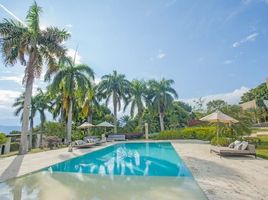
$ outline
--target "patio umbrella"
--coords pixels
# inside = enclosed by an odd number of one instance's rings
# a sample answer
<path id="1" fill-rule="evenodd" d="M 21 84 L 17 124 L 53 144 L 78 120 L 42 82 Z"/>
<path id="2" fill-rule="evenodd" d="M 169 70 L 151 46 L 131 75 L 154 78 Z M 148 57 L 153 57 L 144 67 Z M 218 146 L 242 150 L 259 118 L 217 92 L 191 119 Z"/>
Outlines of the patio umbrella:
<path id="1" fill-rule="evenodd" d="M 104 121 L 104 122 L 99 123 L 101 124 L 96 125 L 96 127 L 105 127 L 105 133 L 106 131 L 107 126 L 108 128 L 112 128 L 115 126 L 113 125 L 108 122 Z"/>
<path id="2" fill-rule="evenodd" d="M 84 123 L 77 127 L 80 129 L 87 129 L 92 127 L 96 127 L 94 125 L 88 122 L 84 122 Z"/>
<path id="3" fill-rule="evenodd" d="M 229 124 L 234 123 L 238 123 L 239 121 L 225 114 L 220 111 L 217 111 L 200 119 L 201 121 L 205 121 L 213 123 L 217 123 L 217 142 L 218 144 L 219 132 L 218 127 L 219 123 Z"/>
<path id="4" fill-rule="evenodd" d="M 94 127 L 96 126 L 88 122 L 84 122 L 84 123 L 77 127 L 80 129 L 88 129 L 88 135 L 89 133 L 89 129 L 93 127 Z"/>

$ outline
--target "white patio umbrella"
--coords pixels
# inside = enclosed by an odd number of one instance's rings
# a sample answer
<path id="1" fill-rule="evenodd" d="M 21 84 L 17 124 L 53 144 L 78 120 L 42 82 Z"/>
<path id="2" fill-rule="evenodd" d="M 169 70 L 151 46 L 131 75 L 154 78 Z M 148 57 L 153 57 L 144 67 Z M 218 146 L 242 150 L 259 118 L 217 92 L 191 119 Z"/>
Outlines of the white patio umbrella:
<path id="1" fill-rule="evenodd" d="M 106 128 L 109 127 L 107 128 L 112 128 L 115 126 L 113 125 L 108 122 L 104 121 L 104 122 L 99 123 L 101 124 L 96 125 L 96 127 L 105 127 L 105 134 L 106 132 Z"/>
<path id="2" fill-rule="evenodd" d="M 213 123 L 217 123 L 217 142 L 218 144 L 219 132 L 218 127 L 219 123 L 230 124 L 234 123 L 238 123 L 239 121 L 225 114 L 220 111 L 217 111 L 204 117 L 199 120 L 204 121 L 205 121 Z"/>

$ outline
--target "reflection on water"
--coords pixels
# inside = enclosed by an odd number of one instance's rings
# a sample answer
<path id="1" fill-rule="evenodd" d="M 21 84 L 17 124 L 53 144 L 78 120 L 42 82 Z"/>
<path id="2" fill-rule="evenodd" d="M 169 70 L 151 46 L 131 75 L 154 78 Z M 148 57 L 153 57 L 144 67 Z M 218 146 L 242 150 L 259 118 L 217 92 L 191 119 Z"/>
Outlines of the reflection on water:
<path id="1" fill-rule="evenodd" d="M 81 199 L 116 200 L 120 199 L 129 200 L 135 199 L 148 200 L 154 199 L 155 200 L 160 199 L 171 200 L 175 199 L 200 200 L 207 199 L 199 188 L 195 181 L 190 177 L 157 177 L 149 176 L 145 177 L 141 176 L 116 176 L 112 179 L 108 176 L 104 176 L 75 173 L 58 173 L 40 172 L 27 176 L 11 180 L 4 183 L 0 183 L 0 200 L 19 199 L 41 199 L 39 200 L 48 199 Z"/>
<path id="2" fill-rule="evenodd" d="M 125 175 L 132 176 L 130 175 L 139 176 L 192 176 L 178 155 L 175 151 L 170 143 L 127 143 L 125 144 L 119 144 L 79 157 L 57 164 L 46 170 L 54 172 L 70 172 L 90 174 L 97 174 L 102 176 L 107 175 L 111 176 L 118 175 L 124 176 Z"/>

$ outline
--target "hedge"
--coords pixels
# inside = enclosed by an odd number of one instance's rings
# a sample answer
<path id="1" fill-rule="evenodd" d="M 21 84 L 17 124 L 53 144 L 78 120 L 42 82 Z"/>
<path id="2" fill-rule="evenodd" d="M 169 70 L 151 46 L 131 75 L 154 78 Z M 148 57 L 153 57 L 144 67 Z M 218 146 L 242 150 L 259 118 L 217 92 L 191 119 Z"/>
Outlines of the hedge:
<path id="1" fill-rule="evenodd" d="M 10 145 L 10 151 L 12 152 L 20 150 L 19 149 L 19 143 L 17 142 L 12 142 Z"/>
<path id="2" fill-rule="evenodd" d="M 218 137 L 220 138 L 215 137 L 213 139 L 212 137 L 211 143 L 212 145 L 227 146 L 228 146 L 229 142 L 227 138 L 225 137 Z"/>
<path id="3" fill-rule="evenodd" d="M 175 130 L 169 130 L 161 131 L 157 137 L 155 138 L 160 140 L 171 139 L 191 139 L 208 140 L 210 141 L 215 135 L 216 133 L 216 127 L 212 126 L 208 126 L 210 127 L 189 127 L 181 129 Z"/>

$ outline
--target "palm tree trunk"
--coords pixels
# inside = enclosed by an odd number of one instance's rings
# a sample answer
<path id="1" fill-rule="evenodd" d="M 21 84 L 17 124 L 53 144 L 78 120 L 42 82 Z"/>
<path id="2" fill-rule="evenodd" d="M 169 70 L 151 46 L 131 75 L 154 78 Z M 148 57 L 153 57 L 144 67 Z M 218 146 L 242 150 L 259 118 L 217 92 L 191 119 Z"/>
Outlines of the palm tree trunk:
<path id="1" fill-rule="evenodd" d="M 30 122 L 30 126 L 29 139 L 29 143 L 28 150 L 30 151 L 32 148 L 32 139 L 34 124 L 34 120 L 32 115 L 31 114 Z"/>
<path id="2" fill-rule="evenodd" d="M 67 142 L 68 144 L 71 143 L 72 125 L 72 105 L 73 107 L 72 102 L 72 100 L 70 100 L 70 102 L 68 114 L 67 129 Z"/>
<path id="3" fill-rule="evenodd" d="M 42 119 L 41 124 L 41 128 L 40 141 L 40 147 L 42 150 L 43 146 L 43 136 L 44 126 L 44 122 Z"/>
<path id="4" fill-rule="evenodd" d="M 160 111 L 159 116 L 160 126 L 160 130 L 163 131 L 164 131 L 164 113 L 161 113 Z"/>
<path id="5" fill-rule="evenodd" d="M 21 155 L 26 154 L 28 150 L 28 144 L 27 137 L 29 125 L 29 119 L 31 100 L 32 92 L 34 77 L 32 76 L 28 76 L 26 84 L 25 95 L 24 106 L 23 110 L 21 135 L 19 153 Z"/>
<path id="6" fill-rule="evenodd" d="M 92 114 L 91 110 L 92 112 L 91 108 L 88 116 L 88 123 L 92 124 Z M 90 135 L 90 128 L 88 128 L 88 135 Z"/>
<path id="7" fill-rule="evenodd" d="M 113 95 L 113 100 L 114 114 L 114 132 L 116 135 L 117 131 L 117 101 L 114 94 Z"/>

